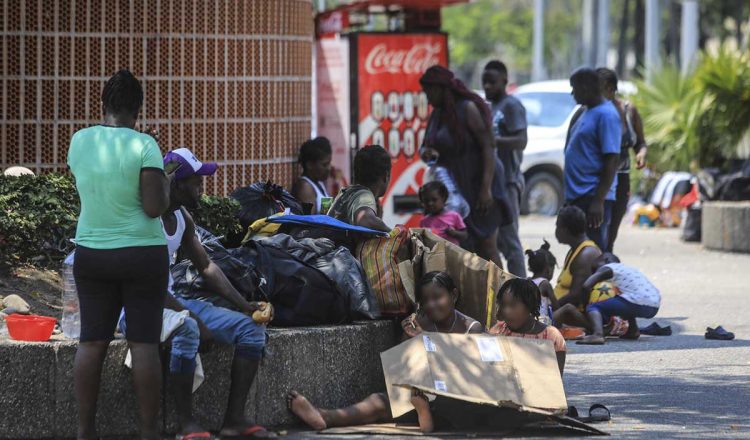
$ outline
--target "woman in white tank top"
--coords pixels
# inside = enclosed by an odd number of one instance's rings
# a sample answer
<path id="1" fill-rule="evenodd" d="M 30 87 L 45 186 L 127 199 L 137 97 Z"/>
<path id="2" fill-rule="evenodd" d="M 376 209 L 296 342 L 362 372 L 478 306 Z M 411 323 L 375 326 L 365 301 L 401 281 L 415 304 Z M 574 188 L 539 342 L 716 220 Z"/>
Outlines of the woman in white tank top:
<path id="1" fill-rule="evenodd" d="M 300 147 L 299 162 L 303 170 L 302 175 L 294 184 L 292 188 L 292 195 L 304 206 L 311 207 L 310 214 L 328 214 L 321 211 L 322 199 L 330 197 L 323 182 L 329 177 L 331 169 L 331 163 L 332 151 L 330 143 L 325 137 L 318 137 L 307 141 Z"/>

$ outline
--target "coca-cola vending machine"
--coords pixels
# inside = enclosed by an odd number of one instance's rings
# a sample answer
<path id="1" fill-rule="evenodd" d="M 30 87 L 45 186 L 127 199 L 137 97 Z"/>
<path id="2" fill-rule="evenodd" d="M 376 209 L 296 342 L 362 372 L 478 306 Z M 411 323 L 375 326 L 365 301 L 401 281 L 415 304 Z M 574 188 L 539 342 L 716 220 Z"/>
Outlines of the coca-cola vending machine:
<path id="1" fill-rule="evenodd" d="M 426 96 L 419 85 L 419 79 L 426 69 L 437 64 L 448 66 L 447 35 L 439 32 L 411 33 L 385 33 L 352 33 L 319 39 L 316 48 L 317 106 L 317 134 L 328 137 L 334 148 L 333 165 L 344 172 L 344 176 L 350 180 L 351 162 L 356 150 L 370 144 L 380 144 L 390 153 L 392 161 L 392 174 L 388 191 L 382 200 L 384 221 L 389 225 L 403 224 L 417 227 L 420 219 L 417 195 L 426 167 L 419 157 L 419 147 L 423 141 L 430 110 Z"/>

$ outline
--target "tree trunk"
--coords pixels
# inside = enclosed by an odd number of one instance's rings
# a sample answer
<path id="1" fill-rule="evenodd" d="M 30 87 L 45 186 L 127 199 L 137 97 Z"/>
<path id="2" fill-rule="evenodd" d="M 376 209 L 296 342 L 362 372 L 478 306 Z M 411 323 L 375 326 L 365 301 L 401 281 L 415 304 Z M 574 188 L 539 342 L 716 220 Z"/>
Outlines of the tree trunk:
<path id="1" fill-rule="evenodd" d="M 626 67 L 628 45 L 627 36 L 629 24 L 630 0 L 625 0 L 621 17 L 618 44 L 618 54 L 616 70 L 620 78 L 624 77 Z"/>
<path id="2" fill-rule="evenodd" d="M 742 28 L 745 24 L 744 16 L 743 15 L 745 2 L 737 2 L 734 4 L 735 8 L 734 18 L 736 23 L 736 34 L 737 44 L 740 45 L 743 43 L 743 37 Z"/>
<path id="3" fill-rule="evenodd" d="M 665 50 L 667 58 L 671 57 L 674 61 L 676 65 L 680 65 L 680 55 L 679 51 L 680 43 L 681 8 L 681 6 L 676 0 L 671 0 L 669 4 L 669 26 L 665 44 Z"/>
<path id="4" fill-rule="evenodd" d="M 645 39 L 645 13 L 644 0 L 636 0 L 634 15 L 635 16 L 634 21 L 635 32 L 634 37 L 634 47 L 636 63 L 636 73 L 641 76 L 644 65 Z"/>

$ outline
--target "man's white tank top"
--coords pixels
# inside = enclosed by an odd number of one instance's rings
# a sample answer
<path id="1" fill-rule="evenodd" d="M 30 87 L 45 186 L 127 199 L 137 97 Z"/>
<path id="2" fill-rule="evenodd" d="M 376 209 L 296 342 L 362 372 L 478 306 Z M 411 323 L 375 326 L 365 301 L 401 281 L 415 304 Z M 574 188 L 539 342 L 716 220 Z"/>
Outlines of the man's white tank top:
<path id="1" fill-rule="evenodd" d="M 177 223 L 175 232 L 171 235 L 167 232 L 162 220 L 162 226 L 167 243 L 170 262 L 170 266 L 176 263 L 177 252 L 181 244 L 186 227 L 185 220 L 180 208 L 174 212 Z M 173 295 L 173 279 L 170 271 L 168 285 L 168 291 Z"/>

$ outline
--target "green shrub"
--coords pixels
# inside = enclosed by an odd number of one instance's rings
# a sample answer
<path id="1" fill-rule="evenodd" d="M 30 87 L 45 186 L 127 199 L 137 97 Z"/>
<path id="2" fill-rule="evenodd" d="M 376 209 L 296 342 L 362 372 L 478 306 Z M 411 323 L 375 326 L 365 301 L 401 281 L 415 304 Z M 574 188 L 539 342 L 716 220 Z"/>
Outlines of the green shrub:
<path id="1" fill-rule="evenodd" d="M 215 235 L 224 237 L 222 241 L 227 247 L 236 247 L 242 239 L 243 230 L 236 215 L 240 208 L 239 204 L 236 200 L 229 198 L 203 195 L 199 208 L 190 210 L 194 220 L 195 224 L 202 227 Z"/>
<path id="2" fill-rule="evenodd" d="M 0 266 L 15 266 L 22 263 L 33 263 L 45 265 L 60 261 L 73 246 L 69 240 L 75 236 L 75 230 L 79 208 L 79 201 L 72 177 L 56 174 L 47 174 L 39 176 L 0 177 Z"/>
<path id="3" fill-rule="evenodd" d="M 70 239 L 74 238 L 76 225 L 80 207 L 78 195 L 72 178 L 66 175 L 54 174 L 45 174 L 38 176 L 5 177 L 0 175 L 0 267 L 12 267 L 22 264 L 31 263 L 42 266 L 59 264 L 66 254 L 74 248 Z M 209 196 L 203 196 L 201 206 L 192 212 L 196 224 L 219 236 L 224 236 L 224 243 L 229 246 L 240 243 L 243 231 L 235 215 L 240 206 L 234 199 Z"/>

